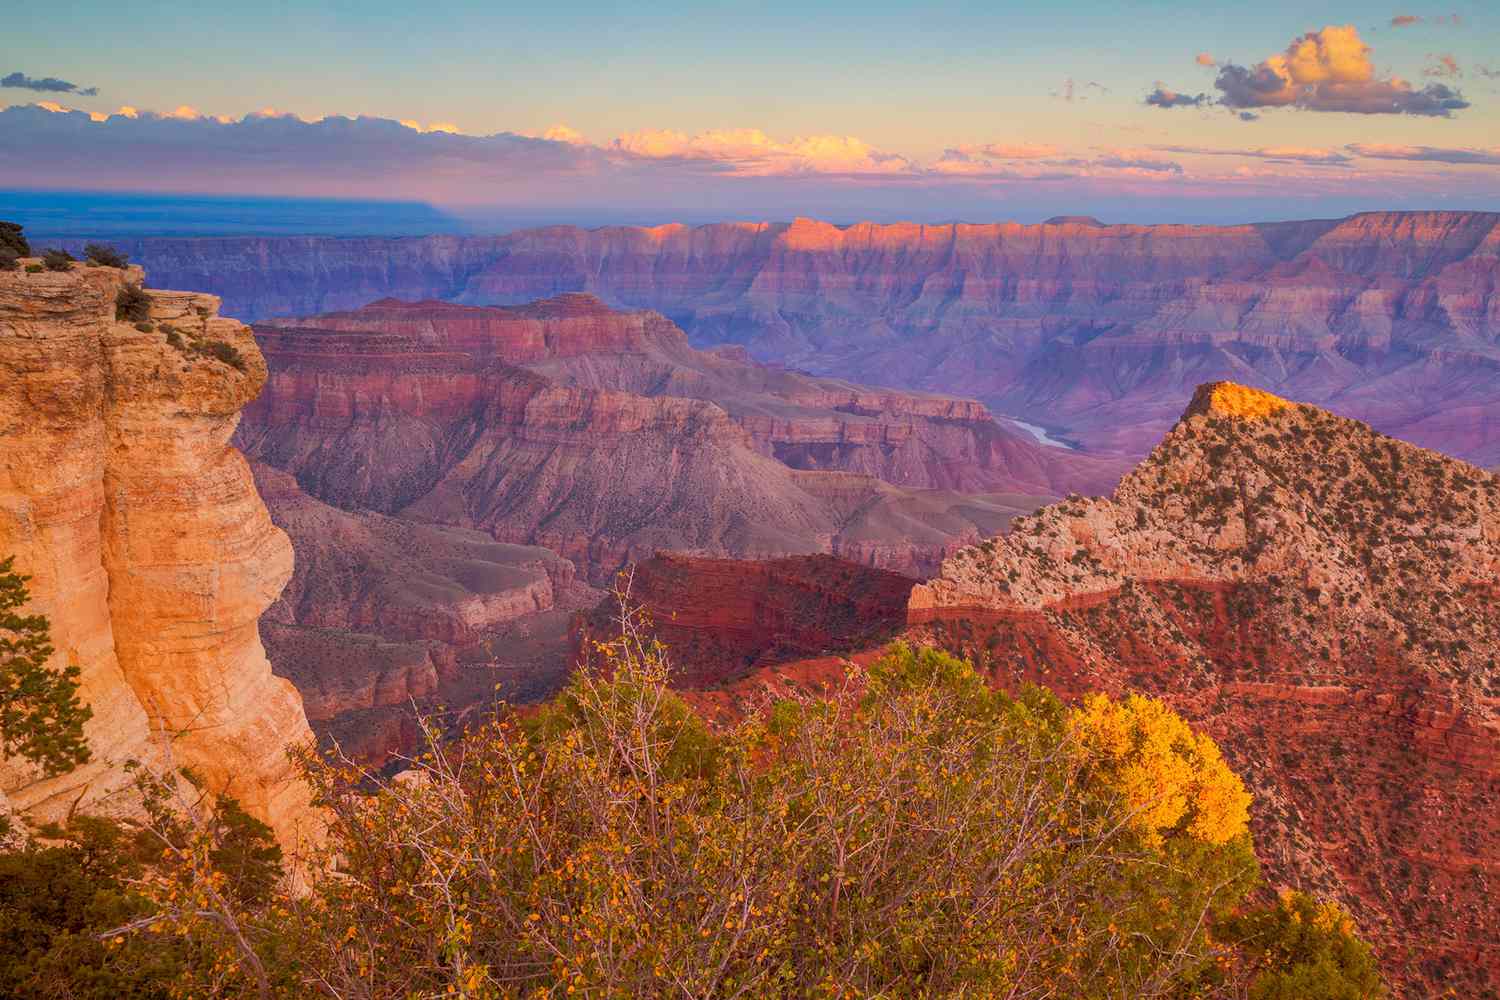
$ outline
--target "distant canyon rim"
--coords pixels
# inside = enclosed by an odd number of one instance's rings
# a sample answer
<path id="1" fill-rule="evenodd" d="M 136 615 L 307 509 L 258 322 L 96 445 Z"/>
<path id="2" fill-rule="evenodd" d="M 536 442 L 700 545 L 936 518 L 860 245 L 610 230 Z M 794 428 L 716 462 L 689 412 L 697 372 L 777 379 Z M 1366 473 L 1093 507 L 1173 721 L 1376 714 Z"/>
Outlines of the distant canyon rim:
<path id="1" fill-rule="evenodd" d="M 1500 295 L 1500 213 L 1371 212 L 1346 218 L 1225 226 L 1115 225 L 1071 217 L 1042 224 L 836 225 L 817 221 L 588 228 L 552 226 L 494 236 L 113 238 L 163 286 L 201 288 L 223 296 L 226 312 L 248 321 L 352 309 L 386 297 L 487 305 L 519 304 L 566 292 L 590 292 L 612 307 L 656 310 L 683 328 L 696 348 L 738 344 L 757 360 L 858 382 L 968 396 L 1088 452 L 1138 459 L 1169 429 L 1199 383 L 1227 377 L 1365 420 L 1380 430 L 1489 467 L 1500 463 Z"/>

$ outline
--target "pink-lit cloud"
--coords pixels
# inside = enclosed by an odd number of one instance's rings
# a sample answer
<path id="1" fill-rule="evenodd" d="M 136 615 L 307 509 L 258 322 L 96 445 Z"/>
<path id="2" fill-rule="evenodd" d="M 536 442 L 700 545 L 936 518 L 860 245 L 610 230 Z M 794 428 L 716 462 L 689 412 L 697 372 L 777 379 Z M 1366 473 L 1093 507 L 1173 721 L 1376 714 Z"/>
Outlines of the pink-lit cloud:
<path id="1" fill-rule="evenodd" d="M 1284 50 L 1250 67 L 1223 61 L 1214 85 L 1219 92 L 1217 103 L 1229 109 L 1253 114 L 1260 109 L 1291 108 L 1308 111 L 1447 117 L 1470 106 L 1459 91 L 1439 82 L 1419 88 L 1398 76 L 1379 77 L 1371 57 L 1372 51 L 1352 25 L 1330 25 L 1294 38 Z M 1159 83 L 1145 102 L 1159 108 L 1200 107 L 1213 102 L 1205 95 L 1179 94 Z"/>
<path id="2" fill-rule="evenodd" d="M 502 133 L 480 136 L 434 131 L 385 119 L 333 116 L 313 122 L 269 109 L 231 121 L 182 108 L 166 115 L 128 108 L 109 115 L 36 104 L 0 110 L 0 187 L 404 199 L 450 206 L 475 206 L 529 220 L 779 217 L 796 214 L 897 218 L 1006 218 L 1018 210 L 1058 214 L 1082 207 L 1106 215 L 1150 210 L 1169 217 L 1194 199 L 1261 199 L 1274 206 L 1289 198 L 1325 197 L 1344 205 L 1389 205 L 1400 191 L 1429 192 L 1440 187 L 1451 204 L 1462 198 L 1493 201 L 1494 179 L 1474 166 L 1491 164 L 1493 151 L 1374 146 L 1340 149 L 1271 144 L 1233 151 L 1207 147 L 1075 148 L 1014 138 L 953 144 L 937 160 L 925 163 L 840 133 L 785 138 L 752 128 L 689 133 L 647 129 L 592 143 L 570 128 L 548 129 L 549 137 Z"/>
<path id="3" fill-rule="evenodd" d="M 612 150 L 634 157 L 656 160 L 698 161 L 720 165 L 736 173 L 751 175 L 799 173 L 868 174 L 895 174 L 911 172 L 915 164 L 904 156 L 880 151 L 855 136 L 817 135 L 778 141 L 759 129 L 740 128 L 707 131 L 691 135 L 672 130 L 642 130 L 621 136 L 612 143 Z"/>
<path id="4" fill-rule="evenodd" d="M 1443 78 L 1453 78 L 1463 76 L 1463 71 L 1452 54 L 1428 54 L 1429 64 L 1423 69 L 1423 75 L 1428 77 Z"/>

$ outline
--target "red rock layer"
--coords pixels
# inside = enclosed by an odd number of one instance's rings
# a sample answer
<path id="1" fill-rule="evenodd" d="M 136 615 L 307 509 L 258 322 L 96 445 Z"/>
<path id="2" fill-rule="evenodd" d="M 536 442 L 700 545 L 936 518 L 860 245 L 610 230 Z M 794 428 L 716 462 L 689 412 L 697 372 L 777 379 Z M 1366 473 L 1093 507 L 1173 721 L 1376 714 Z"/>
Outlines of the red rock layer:
<path id="1" fill-rule="evenodd" d="M 1168 429 L 1198 382 L 1229 377 L 1339 408 L 1394 434 L 1487 464 L 1500 463 L 1500 423 L 1486 417 L 1498 404 L 1500 214 L 1390 211 L 1334 220 L 1235 226 L 1100 226 L 1092 220 L 1058 220 L 1044 225 L 831 225 L 806 219 L 787 224 L 532 229 L 496 237 L 433 237 L 396 240 L 312 239 L 140 240 L 130 249 L 157 272 L 184 286 L 224 293 L 236 314 L 252 318 L 350 308 L 390 295 L 484 303 L 520 302 L 564 292 L 589 291 L 613 304 L 659 310 L 683 326 L 697 344 L 744 343 L 756 356 L 861 381 L 963 393 L 1100 449 L 1140 456 Z"/>
<path id="2" fill-rule="evenodd" d="M 757 561 L 709 559 L 662 554 L 637 566 L 628 580 L 627 605 L 645 610 L 652 633 L 669 648 L 674 683 L 693 688 L 713 687 L 738 678 L 760 665 L 866 648 L 893 637 L 905 627 L 907 599 L 915 579 L 824 555 Z M 600 603 L 581 625 L 580 636 L 607 639 L 618 633 L 619 598 L 612 596 Z"/>

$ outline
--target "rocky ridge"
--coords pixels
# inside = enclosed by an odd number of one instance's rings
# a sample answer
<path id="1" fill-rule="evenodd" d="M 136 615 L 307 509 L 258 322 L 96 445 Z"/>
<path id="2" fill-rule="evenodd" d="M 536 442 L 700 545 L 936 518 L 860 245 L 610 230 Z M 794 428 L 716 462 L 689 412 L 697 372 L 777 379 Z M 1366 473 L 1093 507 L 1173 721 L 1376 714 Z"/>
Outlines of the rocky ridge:
<path id="1" fill-rule="evenodd" d="M 913 589 L 908 610 L 913 634 L 972 656 L 1002 685 L 1035 679 L 1067 692 L 1134 689 L 1159 694 L 1214 736 L 1257 794 L 1253 826 L 1261 856 L 1275 882 L 1313 887 L 1344 899 L 1379 944 L 1387 970 L 1408 996 L 1430 996 L 1442 985 L 1472 996 L 1499 973 L 1500 920 L 1490 902 L 1500 865 L 1500 616 L 1495 583 L 1500 565 L 1500 480 L 1479 468 L 1375 433 L 1361 423 L 1241 386 L 1220 383 L 1201 386 L 1179 424 L 1109 498 L 1070 498 L 1012 522 L 1010 533 L 955 554 L 936 578 Z"/>
<path id="2" fill-rule="evenodd" d="M 295 687 L 272 674 L 257 633 L 257 619 L 292 573 L 292 551 L 285 534 L 272 525 L 242 456 L 228 445 L 242 409 L 265 381 L 265 364 L 247 327 L 219 316 L 216 296 L 154 291 L 133 323 L 117 319 L 117 294 L 143 280 L 142 271 L 75 266 L 70 271 L 0 272 L 0 552 L 16 555 L 17 570 L 31 577 L 31 610 L 50 616 L 56 665 L 75 663 L 81 668 L 81 697 L 95 712 L 86 729 L 93 761 L 60 777 L 45 778 L 19 760 L 0 761 L 0 792 L 26 818 L 51 821 L 74 809 L 127 812 L 133 809 L 125 763 L 134 758 L 159 767 L 190 767 L 210 789 L 235 795 L 288 841 L 305 830 L 311 815 L 305 790 L 284 751 L 311 736 Z"/>

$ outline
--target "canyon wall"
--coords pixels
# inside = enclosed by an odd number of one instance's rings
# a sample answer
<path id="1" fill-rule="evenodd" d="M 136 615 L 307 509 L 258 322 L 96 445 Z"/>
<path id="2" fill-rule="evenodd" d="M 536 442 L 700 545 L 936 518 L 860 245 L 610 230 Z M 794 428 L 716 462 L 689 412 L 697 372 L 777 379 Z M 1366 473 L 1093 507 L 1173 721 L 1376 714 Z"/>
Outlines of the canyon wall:
<path id="1" fill-rule="evenodd" d="M 612 305 L 654 309 L 684 327 L 696 345 L 741 344 L 759 358 L 861 382 L 964 394 L 1081 442 L 1091 450 L 1139 457 L 1167 431 L 1199 382 L 1227 377 L 1342 410 L 1392 434 L 1488 465 L 1500 462 L 1500 424 L 1485 417 L 1500 403 L 1500 295 L 1500 214 L 1392 211 L 1327 220 L 1222 227 L 1101 225 L 1066 219 L 1040 225 L 832 225 L 803 218 L 787 224 L 532 229 L 494 237 L 143 239 L 124 243 L 163 280 L 223 293 L 232 313 L 246 319 L 353 308 L 385 296 L 505 305 L 577 290 L 591 292 Z"/>
<path id="2" fill-rule="evenodd" d="M 292 574 L 292 551 L 285 535 L 272 525 L 243 457 L 228 444 L 242 408 L 263 385 L 267 371 L 248 328 L 218 316 L 215 296 L 176 292 L 151 292 L 148 317 L 135 323 L 116 320 L 116 297 L 123 286 L 142 282 L 141 271 L 75 266 L 67 272 L 0 272 L 0 553 L 16 556 L 16 570 L 31 577 L 29 610 L 49 616 L 55 650 L 51 665 L 81 667 L 81 698 L 94 712 L 86 729 L 93 760 L 72 772 L 48 779 L 17 759 L 0 762 L 0 790 L 22 814 L 37 820 L 58 819 L 70 810 L 128 812 L 134 808 L 124 765 L 133 758 L 158 767 L 189 767 L 211 791 L 233 794 L 288 841 L 299 835 L 310 817 L 307 790 L 296 778 L 285 750 L 310 737 L 300 698 L 290 682 L 272 675 L 257 633 L 257 620 Z"/>
<path id="3" fill-rule="evenodd" d="M 484 531 L 497 541 L 545 547 L 569 560 L 593 584 L 607 585 L 619 569 L 665 550 L 754 558 L 827 551 L 899 571 L 928 572 L 956 547 L 1002 527 L 1008 517 L 1039 503 L 1050 480 L 1070 474 L 1043 449 L 1001 429 L 972 401 L 890 393 L 888 410 L 877 391 L 828 383 L 694 350 L 672 324 L 649 313 L 620 314 L 587 297 L 567 296 L 515 310 L 382 303 L 370 310 L 259 326 L 256 332 L 272 369 L 267 390 L 247 411 L 237 442 L 258 461 L 292 474 L 301 490 L 331 506 Z M 843 449 L 801 469 L 776 454 L 795 431 Z M 981 494 L 930 488 L 945 475 L 990 488 Z M 869 465 L 916 480 L 910 487 L 863 474 Z M 1080 466 L 1096 479 L 1113 479 L 1114 467 L 1098 461 Z M 782 428 L 754 428 L 762 415 Z M 977 451 L 986 459 L 962 470 Z"/>

